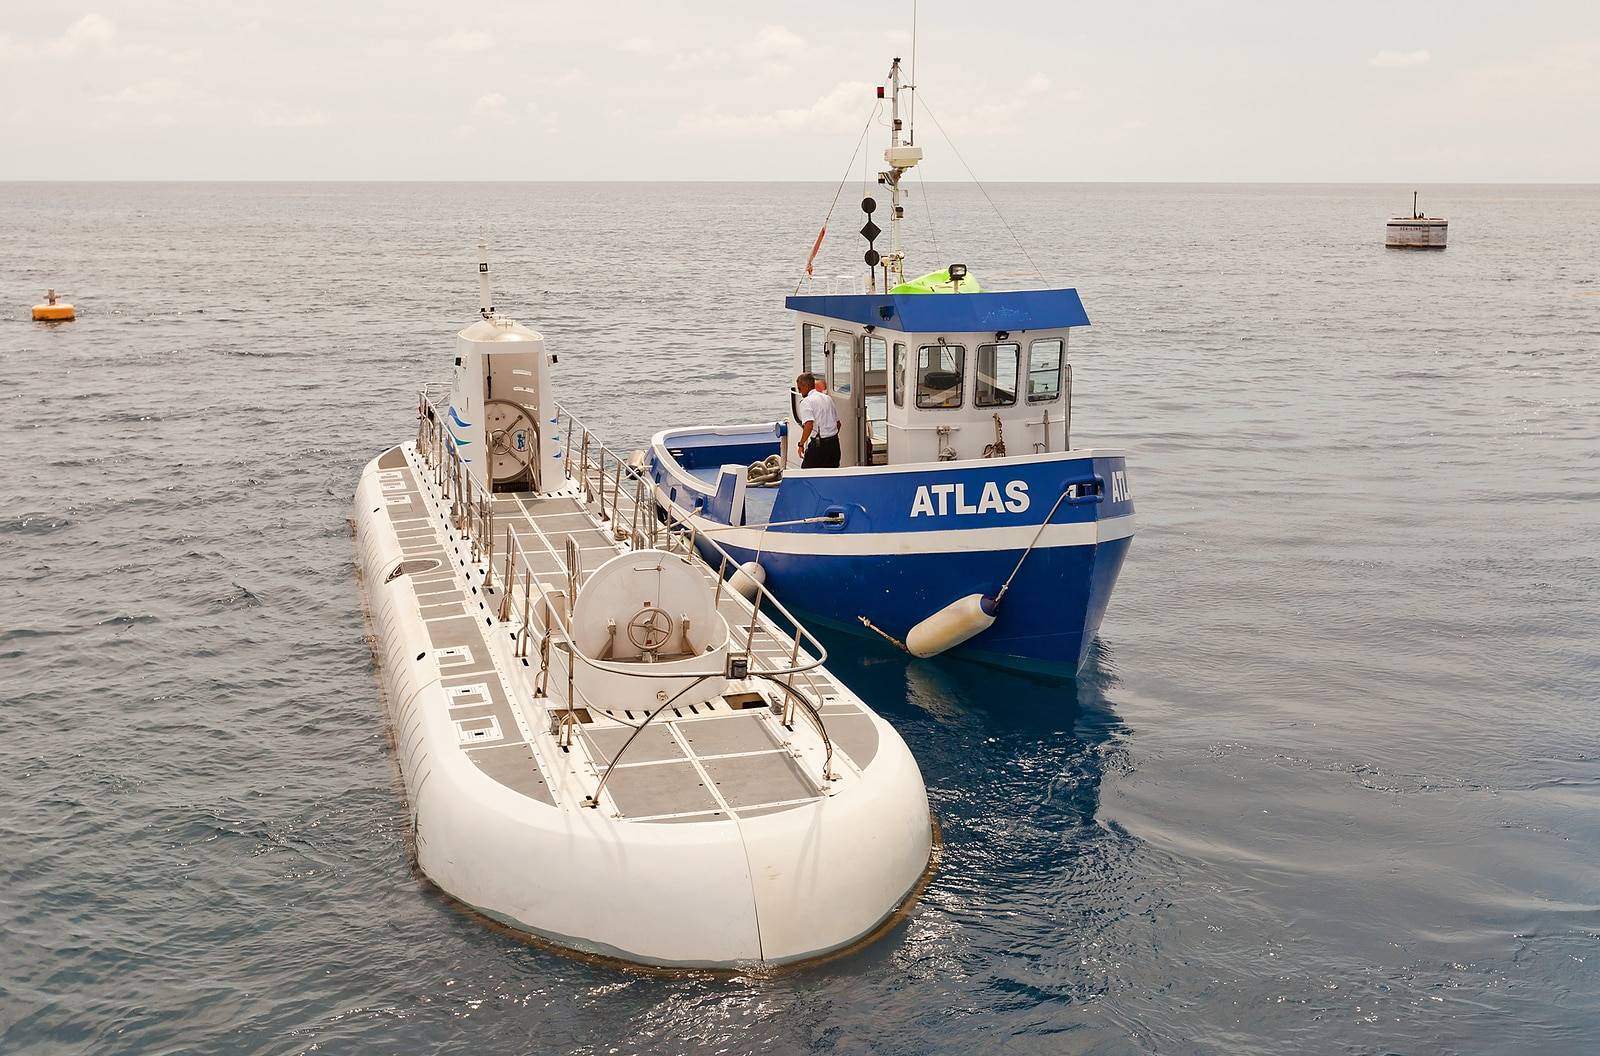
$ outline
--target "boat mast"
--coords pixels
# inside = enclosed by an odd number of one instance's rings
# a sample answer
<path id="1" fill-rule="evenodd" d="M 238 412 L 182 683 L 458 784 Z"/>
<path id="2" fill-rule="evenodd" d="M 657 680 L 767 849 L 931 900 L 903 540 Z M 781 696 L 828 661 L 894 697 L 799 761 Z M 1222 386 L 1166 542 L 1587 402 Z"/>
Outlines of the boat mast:
<path id="1" fill-rule="evenodd" d="M 900 141 L 903 125 L 900 116 L 901 60 L 896 56 L 889 72 L 891 111 L 891 143 L 884 155 L 889 170 L 880 174 L 880 182 L 888 186 L 891 200 L 891 253 L 884 259 L 889 288 L 904 281 L 904 257 L 900 227 L 905 212 L 901 202 L 901 177 L 922 158 L 921 148 L 914 146 L 914 133 L 909 123 L 905 124 L 906 142 Z M 915 84 L 907 87 L 914 92 Z"/>

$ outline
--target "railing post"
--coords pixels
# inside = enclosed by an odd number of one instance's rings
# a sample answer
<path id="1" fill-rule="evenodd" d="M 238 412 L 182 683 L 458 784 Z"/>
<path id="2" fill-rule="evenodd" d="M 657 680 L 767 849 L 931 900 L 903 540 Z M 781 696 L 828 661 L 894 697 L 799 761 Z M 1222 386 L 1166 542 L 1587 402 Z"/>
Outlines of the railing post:
<path id="1" fill-rule="evenodd" d="M 505 531 L 505 547 L 504 568 L 502 576 L 502 597 L 497 618 L 503 622 L 509 617 L 508 603 L 512 586 L 511 574 L 512 564 L 512 536 L 509 524 Z"/>
<path id="2" fill-rule="evenodd" d="M 746 651 L 752 666 L 755 662 L 754 643 L 754 635 L 758 624 L 759 612 L 761 600 L 764 595 L 764 585 L 758 582 L 756 594 L 752 600 L 752 612 L 750 624 L 747 633 Z"/>
<path id="3" fill-rule="evenodd" d="M 563 451 L 564 471 L 568 479 L 572 478 L 571 458 L 572 452 L 572 433 L 574 421 L 569 414 L 568 419 L 566 437 Z"/>
<path id="4" fill-rule="evenodd" d="M 800 649 L 800 634 L 798 625 L 796 625 L 793 637 L 793 643 L 786 684 L 791 694 L 795 693 L 794 684 L 795 671 L 798 666 L 798 656 Z"/>
<path id="5" fill-rule="evenodd" d="M 1063 387 L 1065 391 L 1064 443 L 1062 451 L 1071 451 L 1070 435 L 1072 424 L 1073 394 L 1072 385 L 1072 371 L 1070 363 L 1063 363 Z"/>
<path id="6" fill-rule="evenodd" d="M 484 584 L 485 589 L 491 588 L 492 584 L 493 559 L 494 555 L 493 546 L 492 506 L 488 499 L 480 499 L 480 506 L 481 513 L 479 527 L 483 538 L 482 553 L 486 566 Z"/>
<path id="7" fill-rule="evenodd" d="M 564 629 L 563 637 L 567 644 L 566 657 L 565 661 L 567 669 L 567 702 L 568 714 L 570 715 L 573 707 L 575 692 L 575 673 L 577 648 L 568 631 Z"/>
<path id="8" fill-rule="evenodd" d="M 638 536 L 639 528 L 640 507 L 642 499 L 643 483 L 641 477 L 635 476 L 635 490 L 633 500 L 633 513 L 630 534 L 630 547 L 634 550 L 639 550 L 639 540 Z"/>
<path id="9" fill-rule="evenodd" d="M 518 645 L 518 658 L 525 658 L 527 654 L 527 641 L 531 633 L 531 570 L 524 570 L 524 600 L 521 636 Z M 546 630 L 547 636 L 549 630 L 547 626 Z"/>
<path id="10" fill-rule="evenodd" d="M 612 510 L 613 532 L 614 537 L 620 539 L 621 537 L 617 530 L 619 518 L 620 483 L 622 472 L 622 462 L 618 460 L 615 466 L 613 478 L 613 495 Z"/>
<path id="11" fill-rule="evenodd" d="M 538 696 L 543 697 L 548 697 L 548 691 L 549 645 L 552 635 L 547 626 L 545 635 L 541 637 L 539 679 L 537 688 Z"/>

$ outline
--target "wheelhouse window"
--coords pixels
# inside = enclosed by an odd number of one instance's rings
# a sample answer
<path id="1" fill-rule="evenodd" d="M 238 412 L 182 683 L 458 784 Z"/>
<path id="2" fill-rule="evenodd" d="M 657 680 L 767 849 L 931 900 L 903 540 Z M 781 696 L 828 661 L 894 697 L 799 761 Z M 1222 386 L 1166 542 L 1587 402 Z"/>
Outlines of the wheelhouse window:
<path id="1" fill-rule="evenodd" d="M 1032 403 L 1050 402 L 1057 399 L 1060 394 L 1063 357 L 1063 342 L 1060 338 L 1034 340 L 1030 345 L 1029 353 L 1027 402 Z"/>
<path id="2" fill-rule="evenodd" d="M 802 371 L 820 375 L 825 371 L 825 329 L 821 326 L 807 323 L 802 325 Z"/>
<path id="3" fill-rule="evenodd" d="M 874 372 L 881 372 L 886 369 L 887 345 L 884 339 L 869 335 L 865 340 L 866 347 L 865 356 L 865 370 L 870 374 Z"/>
<path id="4" fill-rule="evenodd" d="M 966 348 L 960 345 L 928 345 L 919 347 L 916 404 L 920 408 L 947 409 L 958 408 L 962 405 Z"/>
<path id="5" fill-rule="evenodd" d="M 1009 406 L 1016 403 L 1019 365 L 1021 348 L 1018 343 L 981 344 L 977 351 L 977 374 L 975 394 L 975 405 L 981 407 Z"/>
<path id="6" fill-rule="evenodd" d="M 863 454 L 865 464 L 880 465 L 887 462 L 889 380 L 888 361 L 888 345 L 885 339 L 869 334 L 863 338 L 863 406 L 866 430 L 866 444 Z"/>
<path id="7" fill-rule="evenodd" d="M 906 377 L 907 345 L 900 343 L 895 343 L 893 347 L 893 402 L 895 406 L 904 406 L 905 399 Z"/>
<path id="8" fill-rule="evenodd" d="M 829 383 L 834 391 L 841 395 L 851 395 L 854 390 L 855 339 L 849 335 L 837 332 L 831 335 L 832 354 L 830 358 L 832 375 L 829 379 Z"/>

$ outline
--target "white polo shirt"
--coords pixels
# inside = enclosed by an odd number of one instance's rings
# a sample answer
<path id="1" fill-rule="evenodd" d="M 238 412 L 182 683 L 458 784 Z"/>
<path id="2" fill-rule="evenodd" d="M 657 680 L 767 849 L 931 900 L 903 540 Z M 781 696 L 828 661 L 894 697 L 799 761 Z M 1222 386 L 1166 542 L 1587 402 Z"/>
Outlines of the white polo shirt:
<path id="1" fill-rule="evenodd" d="M 812 438 L 824 438 L 836 436 L 840 428 L 840 420 L 832 400 L 822 391 L 814 389 L 801 400 L 799 406 L 801 423 L 813 422 Z"/>

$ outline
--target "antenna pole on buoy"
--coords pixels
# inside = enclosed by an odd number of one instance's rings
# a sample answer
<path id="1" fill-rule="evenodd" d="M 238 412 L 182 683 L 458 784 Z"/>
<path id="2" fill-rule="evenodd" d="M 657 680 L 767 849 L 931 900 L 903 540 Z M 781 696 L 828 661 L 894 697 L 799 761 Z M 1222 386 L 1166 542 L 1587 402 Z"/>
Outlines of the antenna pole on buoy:
<path id="1" fill-rule="evenodd" d="M 479 258 L 480 312 L 483 318 L 492 320 L 494 316 L 489 270 L 489 263 L 486 243 L 479 243 Z"/>

